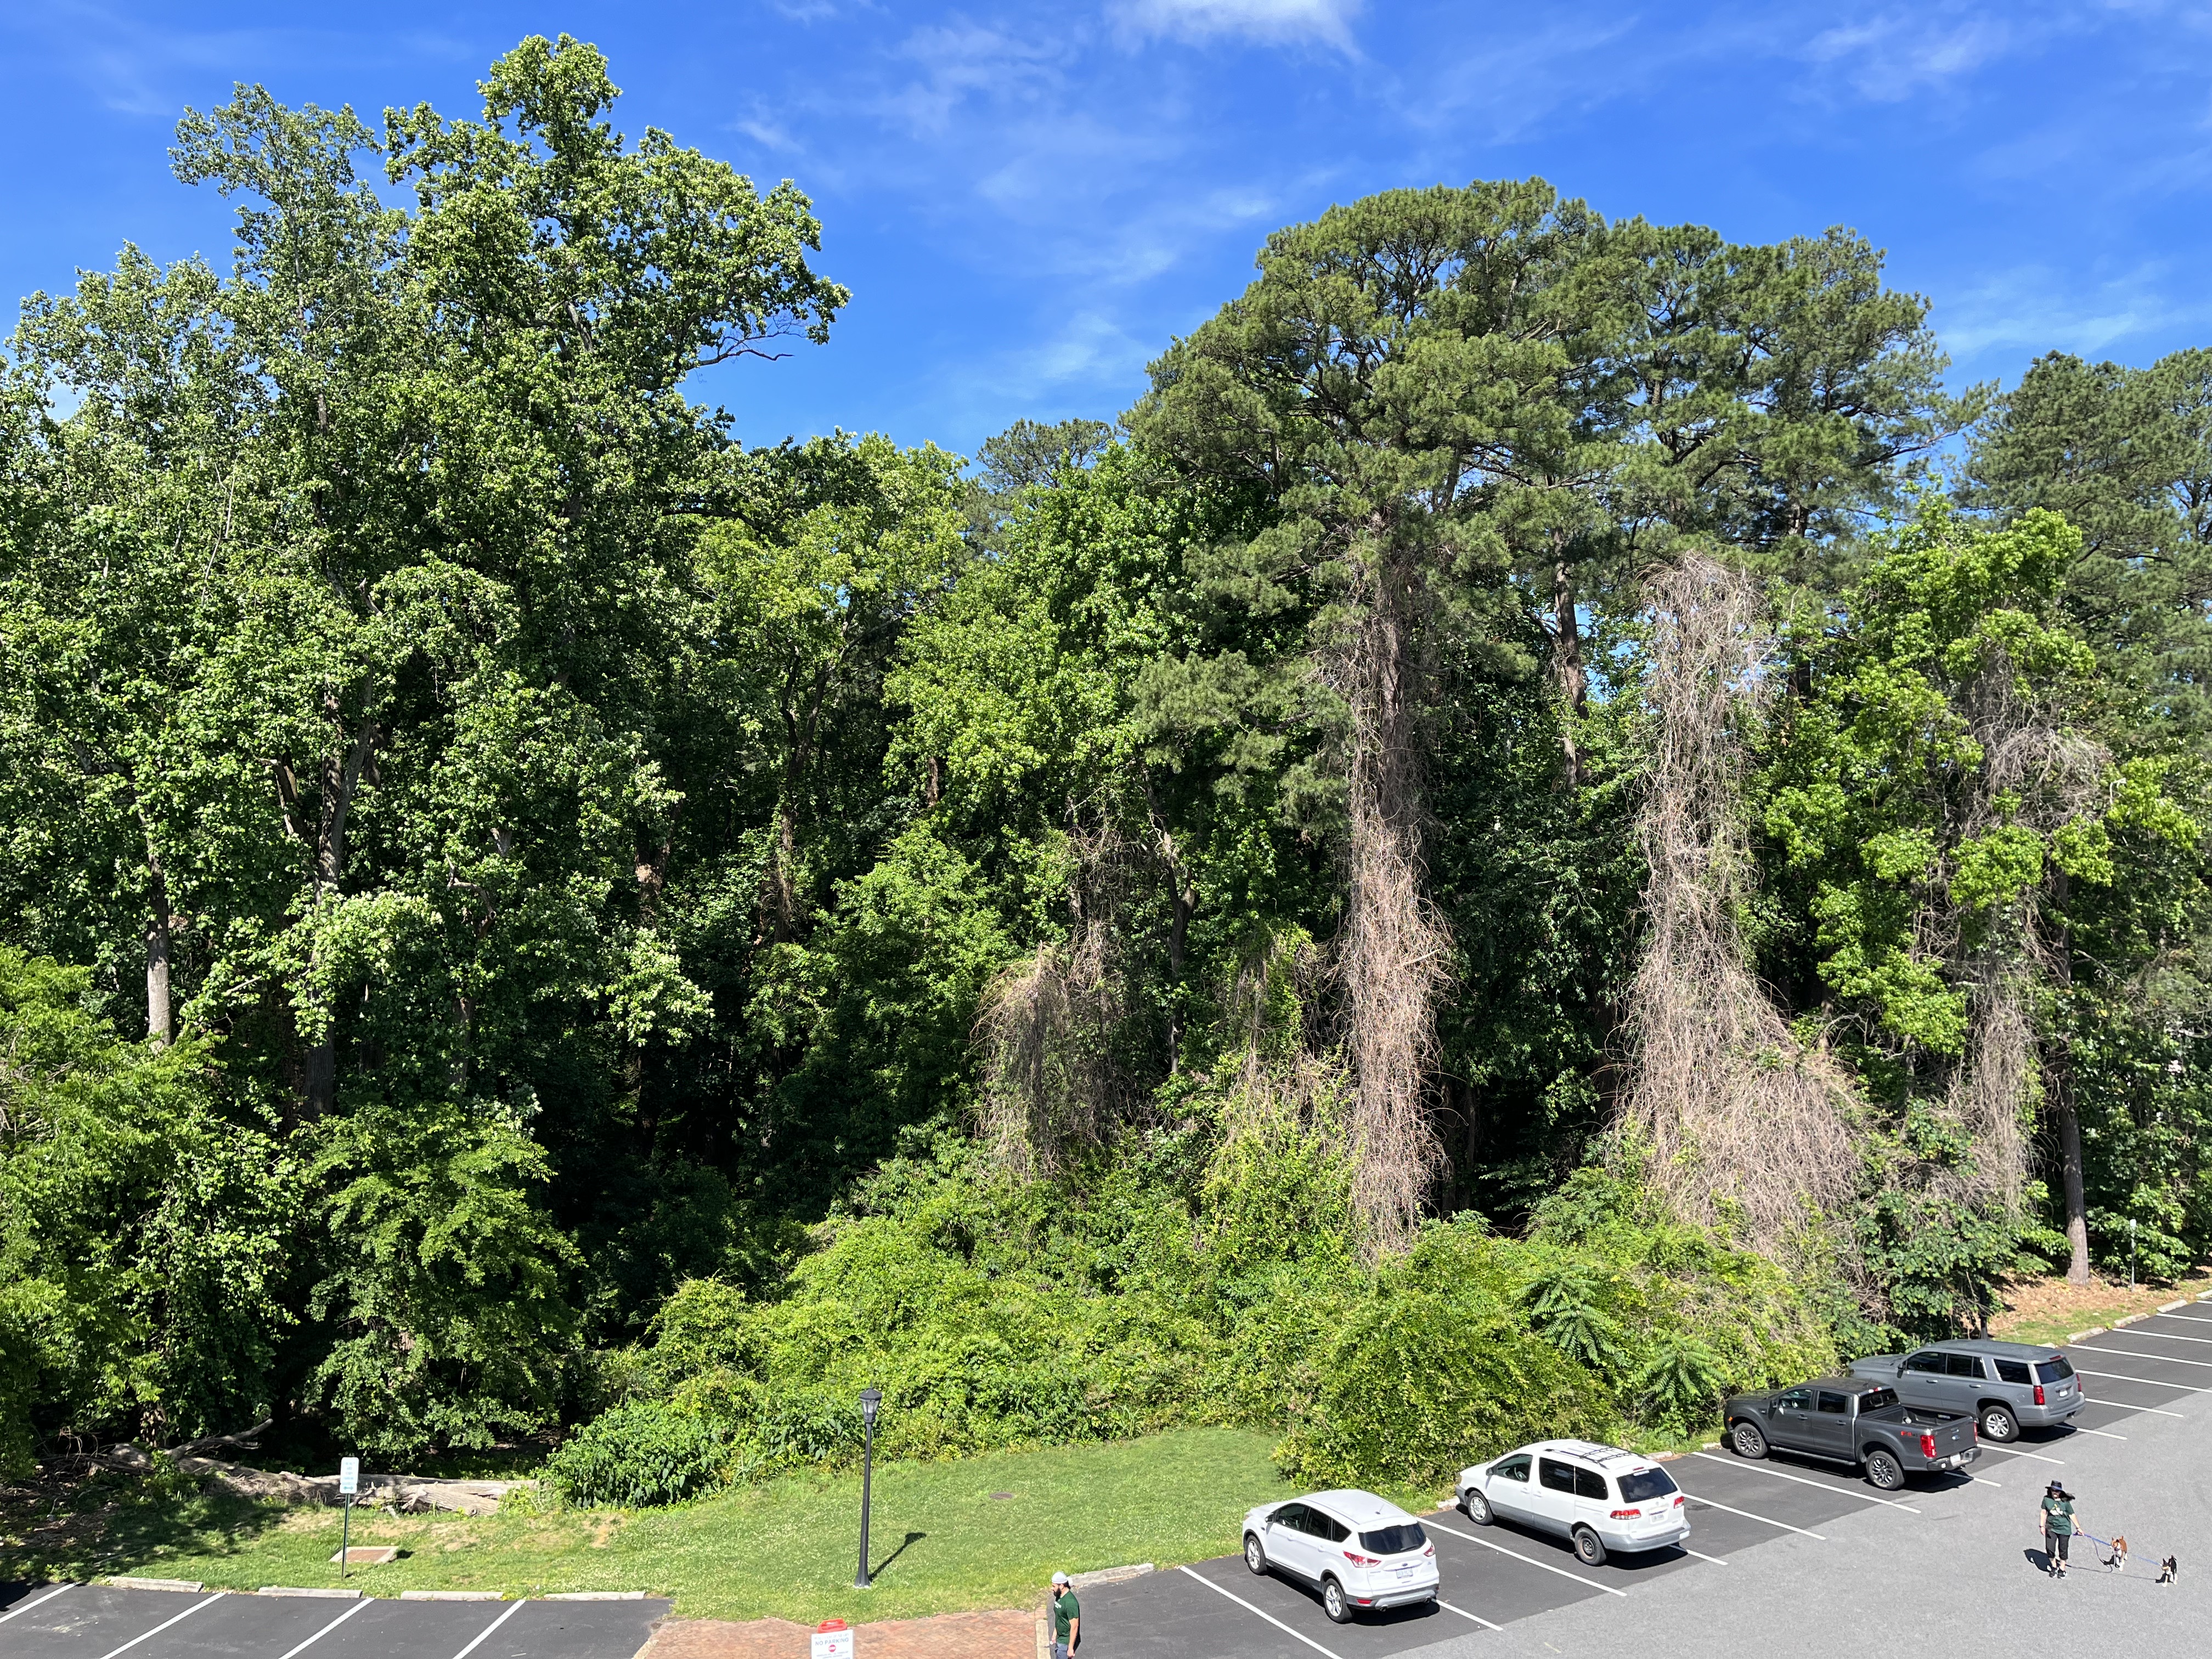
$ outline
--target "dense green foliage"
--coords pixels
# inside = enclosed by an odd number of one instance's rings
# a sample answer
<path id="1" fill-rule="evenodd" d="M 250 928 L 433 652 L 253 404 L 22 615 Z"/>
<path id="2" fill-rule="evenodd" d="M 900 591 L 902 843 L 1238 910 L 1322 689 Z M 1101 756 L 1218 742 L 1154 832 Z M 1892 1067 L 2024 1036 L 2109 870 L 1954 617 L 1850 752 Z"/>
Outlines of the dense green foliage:
<path id="1" fill-rule="evenodd" d="M 1216 1424 L 1264 1425 L 1302 1479 L 1420 1483 L 1535 1433 L 1694 1434 L 1722 1391 L 1832 1363 L 1842 1348 L 1980 1322 L 2004 1272 L 2113 1261 L 2132 1219 L 2157 1273 L 2212 1248 L 2204 974 L 2206 366 L 2200 352 L 2140 371 L 2047 357 L 2011 396 L 1947 397 L 1924 301 L 1884 287 L 1878 253 L 1842 229 L 1763 247 L 1595 213 L 1538 180 L 1382 193 L 1270 237 L 1250 289 L 1164 355 L 1124 422 L 1017 422 L 978 461 L 872 434 L 750 450 L 683 390 L 694 368 L 827 335 L 847 295 L 816 270 L 812 210 L 654 131 L 626 141 L 596 52 L 531 40 L 492 68 L 480 119 L 285 108 L 256 88 L 179 128 L 176 173 L 237 200 L 235 264 L 118 262 L 25 305 L 0 386 L 0 1441 L 11 1466 L 70 1434 L 179 1440 L 274 1415 L 301 1457 L 357 1447 L 383 1459 L 571 1433 L 550 1474 L 578 1501 L 647 1503 L 856 1455 L 858 1388 L 884 1388 L 883 1451 L 929 1457 Z M 1636 1048 L 1624 1014 L 1642 926 L 1653 573 L 1695 556 L 1748 572 L 1781 631 L 1741 720 L 1751 896 L 1731 921 L 1784 1016 L 1849 1079 L 1857 1201 L 1787 1261 L 1666 1212 L 1613 1127 Z M 1954 436 L 1965 459 L 1947 495 L 1931 459 Z"/>

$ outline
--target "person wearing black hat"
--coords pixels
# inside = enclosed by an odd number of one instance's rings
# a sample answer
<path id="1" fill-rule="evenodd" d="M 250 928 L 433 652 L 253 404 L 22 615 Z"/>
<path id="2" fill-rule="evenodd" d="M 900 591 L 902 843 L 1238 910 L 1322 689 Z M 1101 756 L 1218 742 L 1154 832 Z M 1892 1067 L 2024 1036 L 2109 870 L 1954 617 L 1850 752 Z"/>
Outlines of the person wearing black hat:
<path id="1" fill-rule="evenodd" d="M 2057 1480 L 2051 1482 L 2041 1502 L 2047 1571 L 2053 1577 L 2063 1577 L 2066 1575 L 2069 1546 L 2076 1528 L 2074 1512 L 2074 1499 Z"/>

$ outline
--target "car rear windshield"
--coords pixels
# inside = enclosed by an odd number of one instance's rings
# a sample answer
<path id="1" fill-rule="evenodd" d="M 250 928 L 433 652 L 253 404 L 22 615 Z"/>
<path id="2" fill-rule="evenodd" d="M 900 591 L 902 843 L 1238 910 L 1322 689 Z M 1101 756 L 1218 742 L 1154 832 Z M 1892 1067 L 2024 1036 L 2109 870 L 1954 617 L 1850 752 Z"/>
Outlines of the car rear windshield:
<path id="1" fill-rule="evenodd" d="M 2062 1355 L 2050 1360 L 2037 1362 L 2035 1369 L 2038 1381 L 2047 1383 L 2070 1378 L 2075 1373 L 2069 1361 Z"/>
<path id="2" fill-rule="evenodd" d="M 1885 1389 L 1875 1389 L 1866 1392 L 1859 1396 L 1859 1409 L 1862 1414 L 1887 1408 L 1898 1404 L 1898 1396 L 1894 1390 Z"/>
<path id="3" fill-rule="evenodd" d="M 1638 1503 L 1665 1497 L 1679 1490 L 1665 1470 L 1651 1469 L 1620 1476 L 1619 1482 L 1621 1499 L 1627 1503 Z"/>
<path id="4" fill-rule="evenodd" d="M 1363 1532 L 1359 1537 L 1364 1549 L 1381 1557 L 1409 1553 L 1422 1549 L 1428 1541 L 1425 1532 L 1419 1522 L 1410 1522 Z"/>

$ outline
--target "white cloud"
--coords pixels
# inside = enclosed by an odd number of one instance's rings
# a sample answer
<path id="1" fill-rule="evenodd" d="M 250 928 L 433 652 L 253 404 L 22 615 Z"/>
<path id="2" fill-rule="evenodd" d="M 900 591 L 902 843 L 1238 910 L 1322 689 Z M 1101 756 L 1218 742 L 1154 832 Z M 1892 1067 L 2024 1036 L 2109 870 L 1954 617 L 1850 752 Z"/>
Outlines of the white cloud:
<path id="1" fill-rule="evenodd" d="M 2016 267 L 1966 291 L 1934 318 L 1942 344 L 1956 356 L 1966 360 L 1991 349 L 2068 350 L 2092 356 L 2130 339 L 2160 335 L 2212 318 L 2212 307 L 2194 297 L 2164 263 L 2151 263 L 2103 281 L 2084 281 L 2081 276 L 2039 266 Z"/>
<path id="2" fill-rule="evenodd" d="M 2014 27 L 1996 17 L 1971 15 L 1942 22 L 1925 13 L 1887 14 L 1821 32 L 1807 45 L 1804 55 L 1814 64 L 1838 65 L 1861 95 L 1880 101 L 1900 101 L 1921 90 L 1969 72 L 2007 50 L 2014 41 Z"/>
<path id="3" fill-rule="evenodd" d="M 1168 35 L 1192 40 L 1227 34 L 1271 41 L 1316 40 L 1349 52 L 1352 47 L 1349 25 L 1360 8 L 1360 0 L 1118 0 L 1111 12 L 1124 29 L 1137 35 Z"/>

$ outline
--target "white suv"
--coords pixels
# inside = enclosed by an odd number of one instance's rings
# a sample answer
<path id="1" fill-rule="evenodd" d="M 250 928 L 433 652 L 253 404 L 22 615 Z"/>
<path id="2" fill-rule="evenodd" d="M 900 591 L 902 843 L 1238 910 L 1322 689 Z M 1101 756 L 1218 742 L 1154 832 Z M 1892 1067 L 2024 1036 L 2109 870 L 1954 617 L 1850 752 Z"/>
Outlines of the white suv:
<path id="1" fill-rule="evenodd" d="M 1350 1622 L 1360 1609 L 1392 1607 L 1435 1599 L 1439 1581 L 1434 1547 L 1417 1518 L 1378 1496 L 1362 1491 L 1337 1490 L 1310 1494 L 1297 1500 L 1254 1508 L 1244 1519 L 1243 1553 L 1247 1566 L 1256 1575 L 1273 1569 L 1308 1580 L 1319 1587 L 1328 1618 L 1339 1624 Z"/>
<path id="2" fill-rule="evenodd" d="M 1691 1532 L 1684 1495 L 1664 1468 L 1642 1455 L 1582 1441 L 1539 1442 L 1462 1472 L 1457 1486 L 1468 1517 L 1480 1525 L 1502 1518 L 1567 1537 L 1585 1565 L 1600 1565 L 1609 1551 L 1633 1553 L 1679 1545 Z"/>

